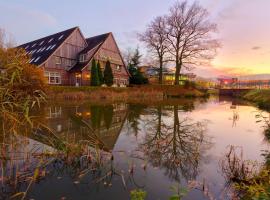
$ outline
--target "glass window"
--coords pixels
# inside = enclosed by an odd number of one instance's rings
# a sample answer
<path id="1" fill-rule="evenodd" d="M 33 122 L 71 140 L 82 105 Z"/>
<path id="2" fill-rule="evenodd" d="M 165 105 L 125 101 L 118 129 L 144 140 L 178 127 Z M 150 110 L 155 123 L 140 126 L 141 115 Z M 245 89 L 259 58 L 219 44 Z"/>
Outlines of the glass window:
<path id="1" fill-rule="evenodd" d="M 121 71 L 121 66 L 119 65 L 117 65 L 116 68 L 118 71 Z"/>
<path id="2" fill-rule="evenodd" d="M 68 66 L 72 66 L 72 60 L 70 59 L 66 59 L 66 65 Z"/>
<path id="3" fill-rule="evenodd" d="M 61 58 L 57 56 L 55 58 L 56 65 L 60 65 L 61 63 Z"/>
<path id="4" fill-rule="evenodd" d="M 60 73 L 56 72 L 49 72 L 45 71 L 45 77 L 46 77 L 49 84 L 61 84 L 61 77 Z"/>
<path id="5" fill-rule="evenodd" d="M 81 62 L 85 62 L 86 58 L 86 55 L 85 54 L 81 54 L 79 58 L 80 63 Z"/>

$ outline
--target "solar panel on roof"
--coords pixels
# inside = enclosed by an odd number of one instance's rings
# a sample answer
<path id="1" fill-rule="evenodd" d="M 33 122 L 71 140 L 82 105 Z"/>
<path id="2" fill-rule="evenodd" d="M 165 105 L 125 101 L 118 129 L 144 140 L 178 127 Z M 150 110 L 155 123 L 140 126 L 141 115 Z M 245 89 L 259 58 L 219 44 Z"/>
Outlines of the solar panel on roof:
<path id="1" fill-rule="evenodd" d="M 50 49 L 52 49 L 57 45 L 55 44 L 53 45 L 52 45 Z"/>
<path id="2" fill-rule="evenodd" d="M 34 62 L 36 62 L 42 57 L 40 56 L 36 58 Z"/>
<path id="3" fill-rule="evenodd" d="M 35 59 L 36 58 L 32 58 L 29 63 L 32 63 Z"/>

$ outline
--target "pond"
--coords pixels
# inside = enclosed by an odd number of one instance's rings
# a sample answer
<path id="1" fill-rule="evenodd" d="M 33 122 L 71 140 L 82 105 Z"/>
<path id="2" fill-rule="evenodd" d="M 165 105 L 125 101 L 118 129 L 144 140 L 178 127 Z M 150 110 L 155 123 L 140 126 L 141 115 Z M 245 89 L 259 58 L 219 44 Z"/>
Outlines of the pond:
<path id="1" fill-rule="evenodd" d="M 221 168 L 221 162 L 230 145 L 236 146 L 242 149 L 244 159 L 253 160 L 264 162 L 263 151 L 270 149 L 263 133 L 264 129 L 261 123 L 257 123 L 255 117 L 259 110 L 255 107 L 244 102 L 219 97 L 206 100 L 174 100 L 154 105 L 129 103 L 99 104 L 88 103 L 52 102 L 35 112 L 36 120 L 40 123 L 40 127 L 29 133 L 24 133 L 11 139 L 14 143 L 1 149 L 8 155 L 9 159 L 1 159 L 1 192 L 0 199 L 8 199 L 15 194 L 14 199 L 21 199 L 20 192 L 27 191 L 25 199 L 47 200 L 52 199 L 93 199 L 97 200 L 110 199 L 130 199 L 130 190 L 141 189 L 147 192 L 147 200 L 166 200 L 179 190 L 186 194 L 182 198 L 187 200 L 202 199 L 232 199 L 232 189 L 228 187 Z M 87 148 L 81 153 L 78 149 L 80 144 Z M 61 154 L 58 150 L 66 152 Z"/>

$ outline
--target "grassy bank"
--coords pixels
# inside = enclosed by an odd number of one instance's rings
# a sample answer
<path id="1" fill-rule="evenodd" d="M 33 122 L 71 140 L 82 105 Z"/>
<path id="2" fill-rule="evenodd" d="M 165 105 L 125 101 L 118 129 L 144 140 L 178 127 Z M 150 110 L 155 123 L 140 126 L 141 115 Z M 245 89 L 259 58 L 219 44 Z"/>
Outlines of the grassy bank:
<path id="1" fill-rule="evenodd" d="M 49 87 L 49 89 L 47 93 L 50 100 L 87 100 L 98 101 L 102 100 L 113 101 L 161 101 L 168 98 L 173 97 L 186 97 L 184 98 L 202 97 L 206 95 L 206 92 L 202 92 L 194 88 L 185 88 L 181 86 L 168 86 L 143 86 L 123 88 L 95 87 L 85 86 L 81 87 L 61 86 L 53 86 Z"/>
<path id="2" fill-rule="evenodd" d="M 264 109 L 270 110 L 270 90 L 252 90 L 244 94 L 242 94 L 241 98 L 242 98 L 249 101 L 253 102 L 257 104 L 259 108 Z"/>

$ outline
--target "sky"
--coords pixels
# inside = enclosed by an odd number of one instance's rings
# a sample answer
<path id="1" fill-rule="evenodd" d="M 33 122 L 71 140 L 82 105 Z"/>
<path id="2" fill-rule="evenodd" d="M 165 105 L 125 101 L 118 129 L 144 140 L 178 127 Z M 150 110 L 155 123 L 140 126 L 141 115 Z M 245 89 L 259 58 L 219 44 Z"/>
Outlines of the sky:
<path id="1" fill-rule="evenodd" d="M 112 31 L 121 50 L 132 48 L 139 46 L 142 52 L 146 52 L 144 46 L 137 40 L 137 33 L 142 32 L 150 21 L 155 17 L 167 13 L 169 8 L 174 4 L 175 0 L 72 0 L 0 0 L 1 15 L 0 18 L 0 28 L 2 28 L 19 44 L 25 43 L 75 26 L 79 26 L 85 36 L 88 37 Z M 211 20 L 217 24 L 219 30 L 217 35 L 222 45 L 216 57 L 209 65 L 203 66 L 197 66 L 194 72 L 200 76 L 209 77 L 213 77 L 231 75 L 240 75 L 270 73 L 270 0 L 196 0 L 200 5 L 208 9 L 211 16 Z M 188 0 L 191 4 L 193 0 Z"/>

